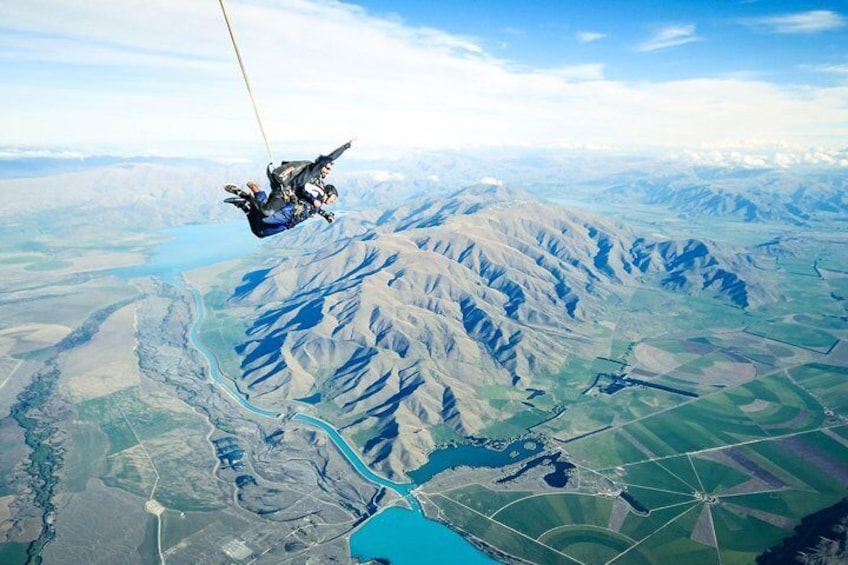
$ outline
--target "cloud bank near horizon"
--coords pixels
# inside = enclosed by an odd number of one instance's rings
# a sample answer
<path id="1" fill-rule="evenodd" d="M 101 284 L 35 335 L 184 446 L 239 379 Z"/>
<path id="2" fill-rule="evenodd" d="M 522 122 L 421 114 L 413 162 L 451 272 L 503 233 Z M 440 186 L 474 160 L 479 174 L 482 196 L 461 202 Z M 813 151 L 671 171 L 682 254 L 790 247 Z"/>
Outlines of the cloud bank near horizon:
<path id="1" fill-rule="evenodd" d="M 407 24 L 397 18 L 376 17 L 359 6 L 328 0 L 294 0 L 284 3 L 230 1 L 226 3 L 266 129 L 274 145 L 321 144 L 356 136 L 365 147 L 460 148 L 466 146 L 563 146 L 591 144 L 615 147 L 734 145 L 749 143 L 781 143 L 840 148 L 848 137 L 848 85 L 824 87 L 739 78 L 707 77 L 663 81 L 624 81 L 610 78 L 604 61 L 554 68 L 527 68 L 490 54 L 472 38 Z M 2 145 L 130 145 L 156 152 L 180 144 L 255 144 L 262 141 L 219 7 L 207 1 L 128 0 L 119 4 L 105 0 L 59 3 L 48 0 L 34 0 L 24 3 L 7 2 L 0 63 L 11 69 L 0 91 L 3 123 Z M 690 25 L 664 28 L 641 47 L 645 57 L 701 39 Z M 833 20 L 815 14 L 809 18 L 769 22 L 778 29 L 830 29 Z"/>

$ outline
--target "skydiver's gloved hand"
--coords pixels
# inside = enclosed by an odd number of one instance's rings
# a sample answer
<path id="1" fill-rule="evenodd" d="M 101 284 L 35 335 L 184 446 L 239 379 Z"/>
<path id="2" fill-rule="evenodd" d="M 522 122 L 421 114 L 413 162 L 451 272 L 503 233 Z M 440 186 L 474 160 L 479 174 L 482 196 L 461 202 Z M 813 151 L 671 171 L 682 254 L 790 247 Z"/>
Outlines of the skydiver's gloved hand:
<path id="1" fill-rule="evenodd" d="M 328 223 L 332 223 L 334 220 L 334 214 L 335 213 L 326 211 L 320 208 L 316 212 L 323 217 Z"/>

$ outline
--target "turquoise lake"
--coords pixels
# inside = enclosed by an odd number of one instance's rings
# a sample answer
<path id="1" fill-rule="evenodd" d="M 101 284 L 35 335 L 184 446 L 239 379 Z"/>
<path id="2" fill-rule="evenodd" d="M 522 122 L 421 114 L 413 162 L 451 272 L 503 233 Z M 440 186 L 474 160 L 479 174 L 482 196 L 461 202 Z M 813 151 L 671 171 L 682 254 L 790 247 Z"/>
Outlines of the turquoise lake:
<path id="1" fill-rule="evenodd" d="M 431 453 L 426 464 L 415 470 L 407 473 L 416 484 L 423 484 L 442 471 L 460 466 L 477 467 L 502 467 L 522 460 L 539 453 L 543 450 L 543 445 L 537 441 L 525 439 L 521 439 L 513 442 L 500 449 L 484 445 L 459 445 L 437 450 Z"/>
<path id="2" fill-rule="evenodd" d="M 257 249 L 262 242 L 250 232 L 247 221 L 242 221 L 211 224 L 194 224 L 163 230 L 162 234 L 172 238 L 153 247 L 148 261 L 140 265 L 114 270 L 117 275 L 129 278 L 134 277 L 154 276 L 172 284 L 177 284 L 182 273 L 189 270 L 240 257 Z"/>
<path id="3" fill-rule="evenodd" d="M 352 555 L 362 561 L 379 558 L 386 559 L 393 565 L 488 565 L 497 563 L 465 540 L 462 536 L 437 522 L 427 519 L 420 513 L 396 507 L 391 507 L 377 514 L 368 520 L 351 538 L 350 542 Z"/>

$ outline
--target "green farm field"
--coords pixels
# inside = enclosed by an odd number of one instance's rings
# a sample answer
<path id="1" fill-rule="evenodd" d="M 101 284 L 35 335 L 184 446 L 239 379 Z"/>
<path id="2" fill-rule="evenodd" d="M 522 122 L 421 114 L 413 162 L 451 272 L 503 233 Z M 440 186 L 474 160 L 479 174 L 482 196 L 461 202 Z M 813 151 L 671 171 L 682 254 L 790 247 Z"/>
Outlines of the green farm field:
<path id="1" fill-rule="evenodd" d="M 558 385 L 583 383 L 582 395 L 563 396 L 565 413 L 532 431 L 552 439 L 560 452 L 575 466 L 564 489 L 550 489 L 503 491 L 495 484 L 458 485 L 433 497 L 446 521 L 512 555 L 536 563 L 619 563 L 747 564 L 792 533 L 802 518 L 848 497 L 848 362 L 846 306 L 838 294 L 848 288 L 842 277 L 823 280 L 808 260 L 778 261 L 775 276 L 784 278 L 787 302 L 767 304 L 744 313 L 712 306 L 702 298 L 689 303 L 657 293 L 639 291 L 608 337 L 610 354 L 602 358 L 571 357 Z M 639 381 L 607 389 L 585 385 L 594 375 L 631 375 Z M 666 310 L 661 323 L 633 306 L 637 301 Z M 611 383 L 610 377 L 601 378 L 598 385 Z"/>

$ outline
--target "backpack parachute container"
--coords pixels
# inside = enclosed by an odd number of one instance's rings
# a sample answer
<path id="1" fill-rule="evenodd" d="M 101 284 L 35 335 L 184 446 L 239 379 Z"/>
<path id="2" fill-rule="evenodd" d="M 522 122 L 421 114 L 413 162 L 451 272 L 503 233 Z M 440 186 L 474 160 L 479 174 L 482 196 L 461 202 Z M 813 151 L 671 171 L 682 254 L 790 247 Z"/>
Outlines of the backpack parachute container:
<path id="1" fill-rule="evenodd" d="M 299 161 L 282 161 L 278 167 L 272 168 L 274 163 L 269 163 L 265 170 L 271 187 L 271 191 L 268 201 L 263 208 L 263 212 L 266 216 L 281 208 L 287 204 L 296 201 L 296 197 L 294 189 L 293 182 L 297 175 L 307 167 L 313 163 L 307 160 Z"/>

